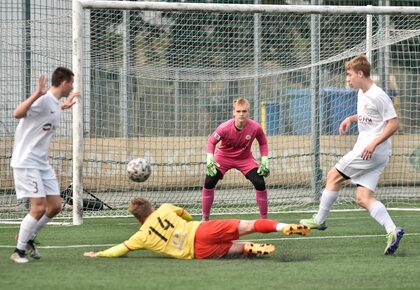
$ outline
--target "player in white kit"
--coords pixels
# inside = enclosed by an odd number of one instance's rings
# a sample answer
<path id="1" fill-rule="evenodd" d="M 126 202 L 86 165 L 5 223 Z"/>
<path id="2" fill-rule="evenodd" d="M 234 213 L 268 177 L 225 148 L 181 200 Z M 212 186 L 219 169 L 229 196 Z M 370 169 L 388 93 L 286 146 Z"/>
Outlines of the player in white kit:
<path id="1" fill-rule="evenodd" d="M 52 87 L 47 91 L 45 75 L 41 75 L 38 80 L 35 92 L 16 107 L 12 116 L 20 120 L 15 133 L 14 146 L 11 163 L 13 170 L 17 199 L 29 198 L 30 204 L 30 211 L 23 219 L 21 223 L 16 248 L 10 259 L 16 263 L 24 263 L 28 262 L 26 254 L 37 260 L 41 257 L 34 245 L 34 239 L 38 232 L 55 216 L 61 211 L 61 202 L 59 186 L 55 173 L 48 160 L 48 149 L 51 138 L 59 123 L 62 110 L 71 108 L 76 101 L 74 97 L 80 97 L 79 93 L 68 94 L 73 90 L 74 75 L 72 71 L 63 67 L 58 67 L 52 74 Z M 63 104 L 59 102 L 60 98 L 69 96 Z"/>
<path id="2" fill-rule="evenodd" d="M 302 219 L 301 223 L 313 229 L 326 230 L 325 222 L 329 212 L 337 198 L 341 185 L 345 180 L 349 179 L 357 186 L 356 193 L 356 201 L 358 205 L 368 210 L 370 214 L 380 225 L 384 226 L 387 233 L 387 243 L 384 253 L 386 255 L 392 255 L 397 249 L 405 231 L 401 228 L 396 227 L 385 206 L 373 196 L 380 176 L 388 162 L 391 154 L 391 136 L 399 129 L 399 121 L 390 97 L 370 79 L 371 66 L 365 55 L 359 55 L 346 63 L 347 75 L 347 81 L 350 86 L 358 90 L 357 114 L 347 117 L 340 125 L 339 131 L 340 135 L 348 132 L 352 122 L 357 122 L 359 133 L 356 143 L 351 151 L 341 158 L 337 164 L 329 171 L 327 176 L 326 187 L 321 196 L 318 213 L 309 219 Z"/>

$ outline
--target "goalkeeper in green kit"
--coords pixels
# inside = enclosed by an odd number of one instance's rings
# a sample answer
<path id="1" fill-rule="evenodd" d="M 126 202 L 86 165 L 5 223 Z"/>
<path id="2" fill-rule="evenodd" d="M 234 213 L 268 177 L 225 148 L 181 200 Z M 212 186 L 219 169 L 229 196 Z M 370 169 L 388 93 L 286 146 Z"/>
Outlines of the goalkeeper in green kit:
<path id="1" fill-rule="evenodd" d="M 268 177 L 270 172 L 268 168 L 268 145 L 266 136 L 260 124 L 249 118 L 250 103 L 244 98 L 239 98 L 233 101 L 233 118 L 221 124 L 217 128 L 208 140 L 207 149 L 207 173 L 202 191 L 202 220 L 209 220 L 210 213 L 214 198 L 214 189 L 219 180 L 223 178 L 224 174 L 229 170 L 234 168 L 240 171 L 254 186 L 256 190 L 256 199 L 260 214 L 260 219 L 266 219 L 268 214 L 268 195 L 265 183 L 264 177 Z M 252 143 L 256 139 L 259 144 L 261 159 L 260 165 L 255 161 L 251 149 Z M 215 153 L 217 143 L 222 142 Z"/>

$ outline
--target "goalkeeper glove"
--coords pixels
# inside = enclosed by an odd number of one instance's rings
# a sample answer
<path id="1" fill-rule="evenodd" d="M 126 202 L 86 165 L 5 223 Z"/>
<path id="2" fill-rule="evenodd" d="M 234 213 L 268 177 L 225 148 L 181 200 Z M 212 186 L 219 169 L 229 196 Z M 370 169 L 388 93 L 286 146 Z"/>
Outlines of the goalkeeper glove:
<path id="1" fill-rule="evenodd" d="M 269 176 L 270 172 L 270 170 L 268 168 L 268 156 L 262 156 L 261 159 L 261 163 L 257 171 L 257 172 L 260 176 L 267 177 Z"/>
<path id="2" fill-rule="evenodd" d="M 217 167 L 221 166 L 214 160 L 214 157 L 212 153 L 207 153 L 207 175 L 210 176 L 215 176 L 217 172 L 216 166 Z"/>

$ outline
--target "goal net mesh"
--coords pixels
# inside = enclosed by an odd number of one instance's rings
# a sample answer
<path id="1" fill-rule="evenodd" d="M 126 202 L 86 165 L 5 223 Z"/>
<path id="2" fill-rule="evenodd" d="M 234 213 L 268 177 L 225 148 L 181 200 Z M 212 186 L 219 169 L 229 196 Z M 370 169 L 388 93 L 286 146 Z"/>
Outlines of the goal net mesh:
<path id="1" fill-rule="evenodd" d="M 354 144 L 357 137 L 357 126 L 352 127 L 348 136 L 338 136 L 338 126 L 345 117 L 356 113 L 357 92 L 347 86 L 344 63 L 359 54 L 365 54 L 368 42 L 372 47 L 372 78 L 391 96 L 402 126 L 393 138 L 393 155 L 381 177 L 375 194 L 386 206 L 418 207 L 420 175 L 420 118 L 419 69 L 420 19 L 414 15 L 373 15 L 372 20 L 372 39 L 366 33 L 366 15 L 336 14 L 309 15 L 299 14 L 151 11 L 95 9 L 83 11 L 83 98 L 84 137 L 83 150 L 83 178 L 85 215 L 125 215 L 128 201 L 135 196 L 144 196 L 156 204 L 169 202 L 184 206 L 193 214 L 201 213 L 201 192 L 206 172 L 205 160 L 207 139 L 220 123 L 232 118 L 232 101 L 243 96 L 251 102 L 251 117 L 263 126 L 269 142 L 269 167 L 272 173 L 266 180 L 269 199 L 269 212 L 316 209 L 324 185 L 327 172 Z M 71 13 L 64 17 L 44 19 L 30 23 L 33 33 L 30 53 L 48 65 L 34 67 L 34 72 L 51 73 L 54 66 L 63 65 L 71 66 Z M 9 214 L 25 210 L 25 202 L 15 201 L 12 172 L 9 166 L 16 120 L 11 120 L 11 111 L 24 98 L 25 90 L 16 88 L 17 82 L 2 82 L 0 91 L 2 120 L 6 125 L 0 143 L 1 178 L 0 213 Z M 212 214 L 241 213 L 256 213 L 255 188 L 239 171 L 233 169 L 227 172 L 216 188 Z M 72 113 L 66 113 L 62 119 L 62 126 L 51 145 L 50 160 L 60 180 L 64 208 L 71 209 L 72 155 Z M 15 74 L 21 58 L 7 68 L 8 58 L 28 53 L 24 46 L 14 45 L 13 41 L 28 24 L 0 20 L 0 29 L 10 41 L 0 43 L 1 78 L 22 77 Z M 136 183 L 129 180 L 125 171 L 128 161 L 139 156 L 149 160 L 152 166 L 152 175 L 145 183 Z M 341 191 L 335 208 L 354 208 L 354 186 L 346 182 Z M 258 143 L 253 146 L 254 157 L 259 160 Z M 37 76 L 32 73 L 32 90 Z M 64 210 L 61 215 L 70 215 L 70 211 Z"/>

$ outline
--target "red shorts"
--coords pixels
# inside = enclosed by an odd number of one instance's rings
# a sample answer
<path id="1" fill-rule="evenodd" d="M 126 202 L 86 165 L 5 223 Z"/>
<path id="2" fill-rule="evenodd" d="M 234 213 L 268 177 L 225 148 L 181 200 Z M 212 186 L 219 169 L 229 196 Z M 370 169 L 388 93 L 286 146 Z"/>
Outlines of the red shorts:
<path id="1" fill-rule="evenodd" d="M 213 220 L 201 223 L 197 229 L 195 236 L 194 250 L 196 259 L 217 258 L 221 258 L 225 256 L 228 252 L 232 245 L 232 241 L 239 239 L 238 227 L 240 220 L 238 219 L 228 219 L 226 220 Z"/>

